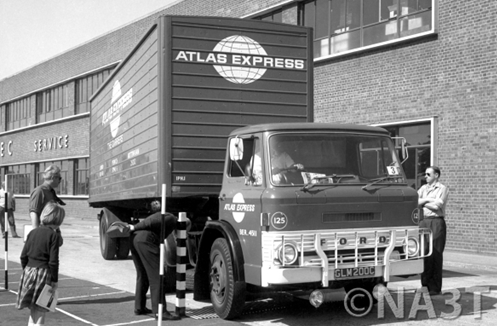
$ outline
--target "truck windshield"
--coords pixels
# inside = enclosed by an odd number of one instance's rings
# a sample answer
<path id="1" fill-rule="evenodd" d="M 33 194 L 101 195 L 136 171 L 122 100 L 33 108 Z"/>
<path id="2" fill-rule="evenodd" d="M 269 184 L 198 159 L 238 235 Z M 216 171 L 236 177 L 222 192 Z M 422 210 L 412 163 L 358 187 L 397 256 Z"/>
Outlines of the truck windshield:
<path id="1" fill-rule="evenodd" d="M 314 134 L 281 134 L 273 135 L 269 140 L 269 153 L 271 172 L 271 182 L 276 185 L 313 185 L 351 183 L 405 183 L 406 179 L 392 141 L 387 136 L 377 136 L 329 133 L 318 133 Z"/>

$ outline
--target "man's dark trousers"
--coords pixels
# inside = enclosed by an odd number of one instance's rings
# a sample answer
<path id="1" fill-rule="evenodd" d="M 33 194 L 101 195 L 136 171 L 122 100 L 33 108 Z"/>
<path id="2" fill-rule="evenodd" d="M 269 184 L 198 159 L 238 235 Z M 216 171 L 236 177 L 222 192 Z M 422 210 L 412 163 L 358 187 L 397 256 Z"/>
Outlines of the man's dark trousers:
<path id="1" fill-rule="evenodd" d="M 135 310 L 143 310 L 146 306 L 146 294 L 150 286 L 152 306 L 152 310 L 154 314 L 158 314 L 158 305 L 160 301 L 160 248 L 159 241 L 152 231 L 135 231 L 131 237 L 131 246 L 132 258 L 136 268 L 137 276 L 135 294 Z"/>
<path id="2" fill-rule="evenodd" d="M 421 221 L 419 225 L 420 228 L 427 228 L 432 230 L 433 236 L 433 251 L 432 255 L 424 259 L 424 271 L 421 275 L 421 282 L 422 286 L 426 286 L 430 292 L 440 293 L 442 289 L 443 252 L 446 242 L 446 224 L 444 218 L 438 217 L 426 218 Z"/>

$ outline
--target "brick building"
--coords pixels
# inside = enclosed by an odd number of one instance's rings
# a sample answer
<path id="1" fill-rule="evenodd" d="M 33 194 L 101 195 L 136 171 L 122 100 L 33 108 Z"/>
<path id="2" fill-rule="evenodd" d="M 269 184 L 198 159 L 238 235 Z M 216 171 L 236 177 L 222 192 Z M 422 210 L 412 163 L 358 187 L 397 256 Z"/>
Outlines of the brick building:
<path id="1" fill-rule="evenodd" d="M 68 204 L 68 214 L 84 218 L 97 216 L 87 205 L 88 191 L 87 185 L 89 157 L 88 152 L 89 98 L 116 66 L 133 48 L 159 15 L 207 15 L 259 19 L 314 27 L 315 79 L 314 117 L 319 122 L 352 123 L 384 126 L 394 135 L 404 136 L 409 144 L 409 159 L 404 165 L 410 184 L 416 188 L 422 185 L 425 167 L 438 164 L 442 170 L 441 181 L 451 189 L 447 215 L 448 231 L 448 248 L 496 255 L 496 200 L 497 136 L 497 29 L 494 23 L 497 19 L 497 2 L 493 0 L 450 1 L 446 0 L 315 0 L 307 1 L 285 0 L 183 0 L 121 28 L 110 32 L 26 70 L 0 81 L 0 175 L 9 174 L 9 181 L 17 194 L 19 213 L 27 213 L 27 200 L 30 190 L 40 183 L 39 173 L 52 161 L 62 167 L 64 181 L 57 191 Z"/>

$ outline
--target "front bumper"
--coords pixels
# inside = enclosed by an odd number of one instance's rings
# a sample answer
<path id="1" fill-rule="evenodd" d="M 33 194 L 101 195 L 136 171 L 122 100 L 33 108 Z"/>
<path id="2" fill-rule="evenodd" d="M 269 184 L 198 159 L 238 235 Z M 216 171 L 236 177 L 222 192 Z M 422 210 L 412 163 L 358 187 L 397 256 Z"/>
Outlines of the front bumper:
<path id="1" fill-rule="evenodd" d="M 398 228 L 386 230 L 346 230 L 338 232 L 304 233 L 271 233 L 263 234 L 263 255 L 264 259 L 261 271 L 261 286 L 266 287 L 272 285 L 311 283 L 320 282 L 323 287 L 328 287 L 331 282 L 352 279 L 382 277 L 385 282 L 389 281 L 391 276 L 409 275 L 422 273 L 424 265 L 423 258 L 430 255 L 432 251 L 432 232 L 427 229 L 421 229 L 417 228 Z M 293 265 L 275 265 L 275 253 L 279 246 L 284 246 L 286 242 L 293 242 L 299 251 L 299 258 Z M 411 237 L 419 238 L 420 244 L 419 253 L 414 256 L 399 252 Z M 361 250 L 369 250 L 371 254 L 365 255 L 361 254 Z M 346 250 L 349 256 L 343 254 Z M 380 239 L 386 239 L 383 243 Z"/>
<path id="2" fill-rule="evenodd" d="M 310 267 L 306 268 L 290 268 L 262 269 L 262 280 L 263 286 L 277 285 L 296 284 L 323 282 L 323 276 L 322 268 L 316 267 Z M 394 276 L 418 274 L 423 272 L 423 259 L 418 260 L 406 261 L 399 261 L 390 263 L 388 272 L 386 274 L 386 266 L 379 266 L 375 267 L 375 275 L 369 275 L 366 277 L 383 277 L 387 274 L 390 276 Z M 359 276 L 335 279 L 335 268 L 329 268 L 327 272 L 328 276 L 326 280 L 324 280 L 325 284 L 322 283 L 323 287 L 328 287 L 330 282 L 337 281 L 342 281 L 348 279 L 366 278 L 363 276 Z"/>

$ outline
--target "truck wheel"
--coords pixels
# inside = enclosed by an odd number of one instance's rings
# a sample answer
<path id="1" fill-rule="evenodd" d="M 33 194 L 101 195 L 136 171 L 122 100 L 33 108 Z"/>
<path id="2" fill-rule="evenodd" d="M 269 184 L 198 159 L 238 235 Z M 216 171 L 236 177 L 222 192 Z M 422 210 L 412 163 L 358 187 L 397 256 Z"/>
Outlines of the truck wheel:
<path id="1" fill-rule="evenodd" d="M 176 244 L 176 240 L 172 232 L 165 240 L 165 255 L 164 259 L 165 267 L 165 292 L 168 293 L 174 292 L 176 288 L 176 263 L 177 257 L 176 253 L 177 249 Z"/>
<path id="2" fill-rule="evenodd" d="M 117 247 L 116 243 L 116 239 L 108 236 L 106 232 L 109 226 L 108 218 L 106 214 L 102 214 L 100 221 L 99 233 L 100 237 L 100 245 L 101 253 L 102 257 L 106 260 L 112 260 L 116 254 Z"/>
<path id="3" fill-rule="evenodd" d="M 224 238 L 219 238 L 214 241 L 211 249 L 210 258 L 210 296 L 213 307 L 217 315 L 223 319 L 233 319 L 240 315 L 242 309 L 245 301 L 245 290 L 236 288 L 233 273 L 233 264 L 227 242 Z"/>
<path id="4" fill-rule="evenodd" d="M 124 259 L 128 258 L 130 250 L 130 238 L 126 238 L 118 238 L 114 240 L 117 240 L 117 245 L 116 258 L 119 259 Z"/>

